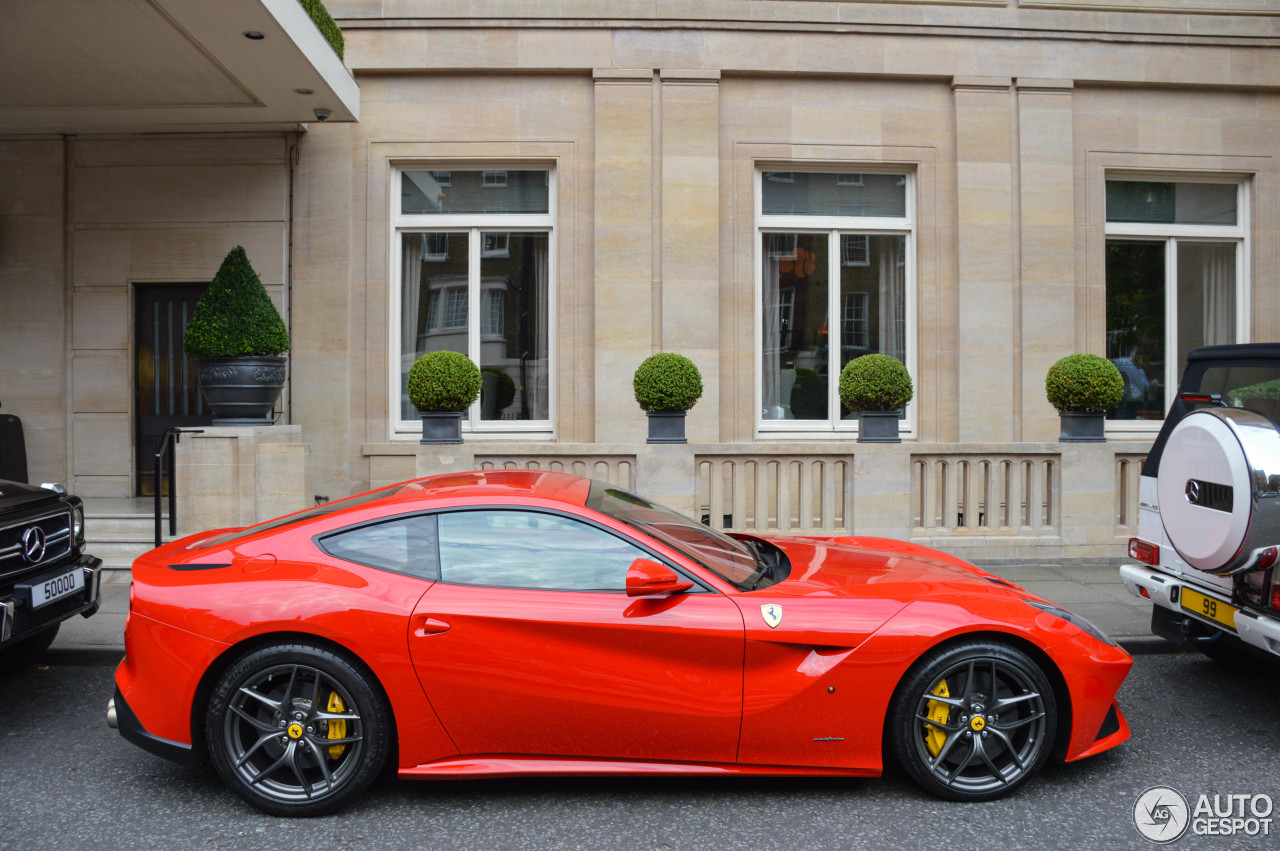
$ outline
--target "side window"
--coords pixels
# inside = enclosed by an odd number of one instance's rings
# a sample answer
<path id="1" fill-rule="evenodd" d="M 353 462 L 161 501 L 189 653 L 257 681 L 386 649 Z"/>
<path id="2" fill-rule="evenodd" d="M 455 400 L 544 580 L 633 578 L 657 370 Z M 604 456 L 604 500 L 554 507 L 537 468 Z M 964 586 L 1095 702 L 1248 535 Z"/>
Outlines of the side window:
<path id="1" fill-rule="evenodd" d="M 438 579 L 437 521 L 435 515 L 413 515 L 342 531 L 327 536 L 319 541 L 319 546 L 327 553 L 337 558 L 368 566 L 429 580 Z"/>
<path id="2" fill-rule="evenodd" d="M 648 554 L 614 535 L 584 523 L 549 514 L 528 511 L 488 510 L 439 514 L 441 580 L 447 583 L 554 590 L 624 590 L 626 573 L 633 561 Z"/>

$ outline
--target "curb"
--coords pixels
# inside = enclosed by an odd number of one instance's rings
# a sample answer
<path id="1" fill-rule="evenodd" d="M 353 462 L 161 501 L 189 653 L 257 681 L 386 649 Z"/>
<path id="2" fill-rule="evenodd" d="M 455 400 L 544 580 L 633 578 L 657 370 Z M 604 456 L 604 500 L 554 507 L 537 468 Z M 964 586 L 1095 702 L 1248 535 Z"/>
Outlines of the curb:
<path id="1" fill-rule="evenodd" d="M 1117 639 L 1118 644 L 1132 656 L 1147 655 L 1160 655 L 1180 653 L 1184 652 L 1183 648 L 1162 638 L 1153 636 Z"/>

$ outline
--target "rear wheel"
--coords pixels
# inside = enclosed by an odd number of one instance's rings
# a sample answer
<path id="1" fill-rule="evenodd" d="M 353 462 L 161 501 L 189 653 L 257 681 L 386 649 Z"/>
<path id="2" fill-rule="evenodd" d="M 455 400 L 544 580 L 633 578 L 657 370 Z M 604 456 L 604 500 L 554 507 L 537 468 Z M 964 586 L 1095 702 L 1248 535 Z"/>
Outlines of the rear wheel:
<path id="1" fill-rule="evenodd" d="M 1038 771 L 1050 753 L 1057 721 L 1056 701 L 1050 683 L 1041 668 L 1021 650 L 998 643 L 971 641 L 930 652 L 911 668 L 895 695 L 890 714 L 890 743 L 896 759 L 916 784 L 945 799 L 961 801 L 989 800 L 1012 792 Z"/>
<path id="2" fill-rule="evenodd" d="M 241 797 L 270 814 L 294 816 L 320 815 L 340 808 L 367 788 L 383 767 L 389 753 L 392 719 L 385 697 L 372 677 L 355 661 L 329 650 L 305 644 L 273 645 L 251 652 L 232 666 L 219 680 L 206 711 L 206 730 L 212 762 L 221 777 Z"/>

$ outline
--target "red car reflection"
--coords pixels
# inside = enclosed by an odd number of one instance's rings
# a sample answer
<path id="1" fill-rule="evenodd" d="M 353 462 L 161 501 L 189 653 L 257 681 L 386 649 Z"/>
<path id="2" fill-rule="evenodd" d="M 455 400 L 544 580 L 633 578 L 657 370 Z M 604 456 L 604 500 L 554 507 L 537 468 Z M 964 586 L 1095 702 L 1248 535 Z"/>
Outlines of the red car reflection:
<path id="1" fill-rule="evenodd" d="M 161 756 L 208 761 L 238 794 L 270 814 L 309 815 L 332 811 L 362 792 L 390 759 L 402 777 L 469 778 L 499 775 L 727 774 L 876 776 L 892 758 L 923 788 L 952 800 L 984 800 L 1009 793 L 1030 778 L 1049 757 L 1077 760 L 1121 744 L 1130 733 L 1113 697 L 1131 666 L 1130 657 L 1084 619 L 946 554 L 887 539 L 726 535 L 604 482 L 553 473 L 506 471 L 439 476 L 397 485 L 248 528 L 192 536 L 152 551 L 135 562 L 126 645 L 108 718 L 125 738 Z"/>

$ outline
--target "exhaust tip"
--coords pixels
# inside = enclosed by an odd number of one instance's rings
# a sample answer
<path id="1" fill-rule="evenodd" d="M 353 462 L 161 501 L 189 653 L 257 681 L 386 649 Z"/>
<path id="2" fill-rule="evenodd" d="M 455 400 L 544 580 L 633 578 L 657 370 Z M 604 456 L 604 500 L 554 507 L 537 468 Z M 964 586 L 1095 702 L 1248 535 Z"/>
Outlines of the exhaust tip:
<path id="1" fill-rule="evenodd" d="M 109 728 L 113 730 L 118 730 L 118 724 L 115 700 L 114 697 L 109 699 L 106 715 L 106 723 Z"/>

